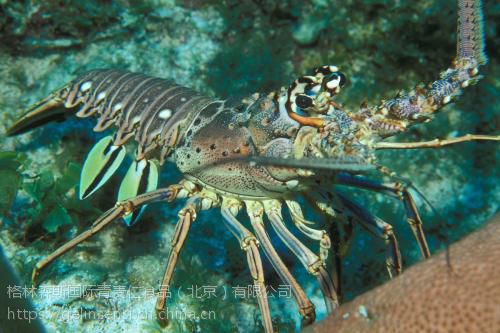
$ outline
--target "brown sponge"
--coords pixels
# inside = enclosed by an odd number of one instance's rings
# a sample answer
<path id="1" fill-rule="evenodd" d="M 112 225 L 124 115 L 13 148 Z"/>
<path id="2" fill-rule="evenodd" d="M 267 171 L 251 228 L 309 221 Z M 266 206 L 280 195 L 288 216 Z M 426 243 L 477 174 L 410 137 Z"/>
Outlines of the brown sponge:
<path id="1" fill-rule="evenodd" d="M 400 276 L 379 287 L 364 294 L 347 303 L 329 317 L 313 326 L 304 330 L 304 332 L 333 333 L 391 332 L 417 333 L 425 332 L 432 333 L 500 333 L 500 215 L 485 227 L 451 246 L 448 261 L 445 253 L 441 253 L 424 262 L 411 267 Z"/>

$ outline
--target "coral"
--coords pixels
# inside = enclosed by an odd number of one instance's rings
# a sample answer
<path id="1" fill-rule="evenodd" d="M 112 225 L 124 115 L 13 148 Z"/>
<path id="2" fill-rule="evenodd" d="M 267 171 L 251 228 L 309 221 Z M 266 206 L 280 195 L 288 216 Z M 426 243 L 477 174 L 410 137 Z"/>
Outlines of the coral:
<path id="1" fill-rule="evenodd" d="M 388 333 L 397 332 L 415 333 L 420 332 L 434 332 L 438 333 L 449 332 L 459 333 L 474 332 L 498 332 L 500 328 L 500 279 L 500 267 L 499 263 L 500 249 L 500 215 L 478 231 L 451 246 L 448 250 L 408 269 L 404 274 L 377 288 L 357 297 L 352 301 L 340 307 L 338 311 L 323 321 L 302 332 L 307 333 L 335 332 L 340 333 L 348 332 L 367 333 L 384 332 Z"/>

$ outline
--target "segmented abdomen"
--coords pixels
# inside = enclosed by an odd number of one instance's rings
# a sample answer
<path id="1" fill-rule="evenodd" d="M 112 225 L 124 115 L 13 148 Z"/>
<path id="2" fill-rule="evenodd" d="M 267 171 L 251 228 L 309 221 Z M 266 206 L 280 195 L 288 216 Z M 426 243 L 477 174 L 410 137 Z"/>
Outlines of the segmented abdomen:
<path id="1" fill-rule="evenodd" d="M 69 108 L 82 105 L 76 115 L 80 117 L 96 116 L 98 119 L 94 131 L 102 131 L 114 124 L 119 128 L 113 138 L 113 145 L 121 146 L 130 138 L 134 136 L 139 144 L 138 153 L 140 159 L 147 153 L 158 147 L 175 144 L 178 136 L 179 126 L 187 123 L 212 100 L 191 89 L 180 86 L 171 81 L 141 74 L 112 69 L 110 70 L 94 70 L 84 74 L 70 83 L 63 95 L 65 106 Z M 164 149 L 164 154 L 169 153 L 168 149 Z M 161 156 L 162 161 L 166 156 Z"/>
<path id="2" fill-rule="evenodd" d="M 134 159 L 121 183 L 118 193 L 118 200 L 121 201 L 157 189 L 159 176 L 158 163 L 153 161 L 159 157 L 160 165 L 181 140 L 185 131 L 198 114 L 212 105 L 219 102 L 201 95 L 195 91 L 178 85 L 168 80 L 113 69 L 111 70 L 94 70 L 84 74 L 67 85 L 56 93 L 56 98 L 52 95 L 48 98 L 49 104 L 55 99 L 57 104 L 63 103 L 66 108 L 81 106 L 76 115 L 80 117 L 94 116 L 98 118 L 94 130 L 100 132 L 115 124 L 117 129 L 114 135 L 104 137 L 95 144 L 88 154 L 83 166 L 80 180 L 79 195 L 84 200 L 106 183 L 124 161 L 126 154 L 124 143 L 133 136 L 139 144 Z M 123 218 L 127 225 L 135 224 L 145 207 Z M 36 106 L 34 113 L 44 108 Z M 19 128 L 14 130 L 23 130 L 23 121 Z"/>

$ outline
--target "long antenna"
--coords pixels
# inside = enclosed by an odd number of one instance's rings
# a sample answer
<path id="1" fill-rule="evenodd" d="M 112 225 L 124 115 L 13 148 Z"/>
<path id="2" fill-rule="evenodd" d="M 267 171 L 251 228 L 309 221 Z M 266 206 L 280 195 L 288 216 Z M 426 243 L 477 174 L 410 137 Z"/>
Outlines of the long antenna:
<path id="1" fill-rule="evenodd" d="M 482 1 L 480 0 L 458 0 L 458 20 L 457 43 L 457 56 L 458 60 L 463 59 L 475 59 L 478 64 L 482 65 L 486 64 L 488 60 L 485 51 L 485 40 L 483 24 Z"/>

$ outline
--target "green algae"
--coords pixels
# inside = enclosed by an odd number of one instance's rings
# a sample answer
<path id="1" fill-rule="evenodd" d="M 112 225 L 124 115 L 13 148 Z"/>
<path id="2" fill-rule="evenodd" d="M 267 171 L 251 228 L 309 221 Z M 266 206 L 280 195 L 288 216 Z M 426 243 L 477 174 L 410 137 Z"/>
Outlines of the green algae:
<path id="1" fill-rule="evenodd" d="M 0 211 L 3 215 L 7 214 L 11 207 L 16 195 L 22 181 L 21 169 L 23 164 L 22 157 L 14 152 L 0 152 Z"/>

